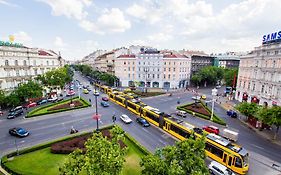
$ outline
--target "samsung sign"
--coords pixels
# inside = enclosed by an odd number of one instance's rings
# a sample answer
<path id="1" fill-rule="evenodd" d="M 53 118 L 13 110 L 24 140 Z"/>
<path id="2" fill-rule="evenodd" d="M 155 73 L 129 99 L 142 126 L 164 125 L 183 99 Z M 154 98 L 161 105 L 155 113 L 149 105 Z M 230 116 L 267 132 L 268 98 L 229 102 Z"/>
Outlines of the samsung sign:
<path id="1" fill-rule="evenodd" d="M 15 47 L 19 47 L 19 48 L 23 47 L 23 44 L 19 43 L 14 43 L 7 41 L 0 41 L 0 46 L 4 46 Z"/>
<path id="2" fill-rule="evenodd" d="M 281 40 L 281 31 L 277 31 L 279 32 L 270 33 L 272 34 L 263 35 L 263 39 L 262 42 L 263 44 L 276 42 L 280 42 Z"/>

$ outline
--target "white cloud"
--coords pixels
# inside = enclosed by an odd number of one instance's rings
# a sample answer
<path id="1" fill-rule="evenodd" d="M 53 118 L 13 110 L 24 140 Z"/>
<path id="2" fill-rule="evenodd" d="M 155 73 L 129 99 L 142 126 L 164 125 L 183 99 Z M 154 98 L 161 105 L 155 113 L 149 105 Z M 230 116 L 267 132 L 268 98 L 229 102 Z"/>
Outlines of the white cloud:
<path id="1" fill-rule="evenodd" d="M 103 14 L 97 19 L 97 24 L 96 24 L 100 31 L 115 32 L 123 32 L 131 27 L 131 25 L 130 21 L 126 20 L 124 17 L 123 13 L 120 9 L 116 8 L 112 8 L 111 10 L 104 10 Z"/>
<path id="2" fill-rule="evenodd" d="M 56 38 L 55 36 L 54 46 L 59 48 L 63 48 L 68 45 L 66 43 L 65 44 L 62 38 L 57 36 Z"/>
<path id="3" fill-rule="evenodd" d="M 68 17 L 69 18 L 74 18 L 78 20 L 81 20 L 85 18 L 88 14 L 89 13 L 85 11 L 85 8 L 90 6 L 91 5 L 91 1 L 89 0 L 37 0 L 48 4 L 52 9 L 52 14 L 55 16 L 61 16 L 63 15 Z"/>
<path id="4" fill-rule="evenodd" d="M 147 38 L 151 41 L 158 42 L 165 42 L 170 40 L 174 37 L 172 35 L 164 33 L 157 33 L 153 35 L 149 35 Z"/>
<path id="5" fill-rule="evenodd" d="M 18 5 L 8 2 L 5 0 L 0 0 L 0 6 L 1 4 L 13 7 L 18 7 Z"/>
<path id="6" fill-rule="evenodd" d="M 32 37 L 27 34 L 27 33 L 23 31 L 19 31 L 19 32 L 13 34 L 15 39 L 14 41 L 19 43 L 23 43 L 25 45 L 31 45 L 32 43 Z"/>

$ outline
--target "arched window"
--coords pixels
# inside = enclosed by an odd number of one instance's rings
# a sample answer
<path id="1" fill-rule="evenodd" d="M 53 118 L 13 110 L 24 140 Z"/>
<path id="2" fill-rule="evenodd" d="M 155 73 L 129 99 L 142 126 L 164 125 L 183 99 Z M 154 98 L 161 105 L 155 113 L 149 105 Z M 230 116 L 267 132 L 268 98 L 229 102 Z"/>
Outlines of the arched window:
<path id="1" fill-rule="evenodd" d="M 18 63 L 18 60 L 15 60 L 15 64 L 17 67 Z"/>
<path id="2" fill-rule="evenodd" d="M 9 61 L 7 60 L 5 60 L 5 65 L 8 66 L 9 65 Z"/>

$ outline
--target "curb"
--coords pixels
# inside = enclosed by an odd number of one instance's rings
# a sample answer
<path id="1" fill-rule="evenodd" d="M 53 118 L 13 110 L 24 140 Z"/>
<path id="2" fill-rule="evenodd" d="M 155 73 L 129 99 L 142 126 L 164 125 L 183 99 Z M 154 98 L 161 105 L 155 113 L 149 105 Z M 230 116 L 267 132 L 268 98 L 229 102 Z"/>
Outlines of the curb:
<path id="1" fill-rule="evenodd" d="M 3 169 L 1 165 L 0 166 L 0 172 L 4 174 L 5 175 L 10 175 L 7 171 Z"/>

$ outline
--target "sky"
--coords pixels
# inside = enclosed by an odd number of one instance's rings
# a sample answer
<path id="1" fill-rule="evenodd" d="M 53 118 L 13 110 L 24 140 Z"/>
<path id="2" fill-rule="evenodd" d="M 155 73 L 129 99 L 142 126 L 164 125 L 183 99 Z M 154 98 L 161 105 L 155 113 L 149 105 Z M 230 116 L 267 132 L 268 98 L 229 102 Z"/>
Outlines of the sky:
<path id="1" fill-rule="evenodd" d="M 14 35 L 15 41 L 29 47 L 34 47 L 50 49 L 61 53 L 62 57 L 68 60 L 78 60 L 98 49 L 110 50 L 116 48 L 123 47 L 128 47 L 131 45 L 141 45 L 150 46 L 158 49 L 191 50 L 199 50 L 208 53 L 221 53 L 229 51 L 243 52 L 252 50 L 261 44 L 263 35 L 275 32 L 281 30 L 281 5 L 280 0 L 169 0 L 0 0 L 0 40 L 4 41 L 8 41 L 9 35 Z"/>

